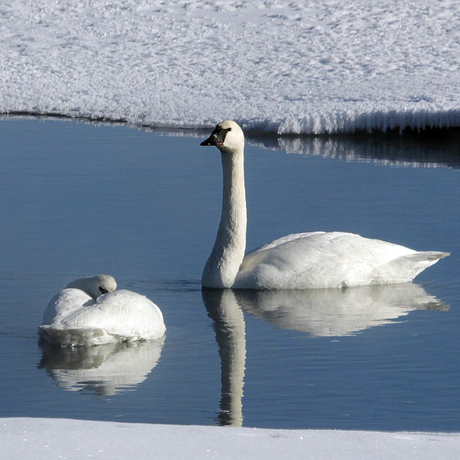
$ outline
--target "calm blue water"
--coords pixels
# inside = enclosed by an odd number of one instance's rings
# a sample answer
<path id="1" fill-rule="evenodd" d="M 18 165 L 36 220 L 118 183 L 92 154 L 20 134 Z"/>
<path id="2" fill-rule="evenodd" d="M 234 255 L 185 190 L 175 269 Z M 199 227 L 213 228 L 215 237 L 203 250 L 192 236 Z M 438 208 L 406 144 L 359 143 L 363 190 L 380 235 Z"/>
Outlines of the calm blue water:
<path id="1" fill-rule="evenodd" d="M 427 168 L 386 166 L 374 161 L 347 161 L 306 154 L 295 154 L 247 146 L 246 173 L 249 218 L 248 250 L 289 233 L 317 230 L 344 230 L 417 248 L 450 251 L 453 255 L 426 271 L 410 287 L 364 288 L 335 293 L 287 293 L 201 292 L 200 273 L 212 246 L 220 215 L 221 195 L 220 157 L 216 149 L 199 147 L 200 137 L 168 137 L 118 126 L 97 126 L 71 122 L 17 120 L 0 122 L 0 367 L 0 416 L 33 416 L 182 424 L 230 424 L 261 427 L 460 431 L 460 242 L 460 171 L 451 157 L 452 151 L 444 152 L 451 167 Z M 115 275 L 119 286 L 145 294 L 162 308 L 168 330 L 164 343 L 58 351 L 43 350 L 38 346 L 36 331 L 48 300 L 72 279 L 98 273 Z M 361 152 L 360 156 L 386 158 L 381 145 L 348 142 L 318 142 L 307 149 L 313 153 Z M 387 155 L 393 160 L 414 156 L 398 146 Z M 417 146 L 417 155 L 424 158 L 423 146 Z M 303 150 L 289 143 L 288 151 Z"/>

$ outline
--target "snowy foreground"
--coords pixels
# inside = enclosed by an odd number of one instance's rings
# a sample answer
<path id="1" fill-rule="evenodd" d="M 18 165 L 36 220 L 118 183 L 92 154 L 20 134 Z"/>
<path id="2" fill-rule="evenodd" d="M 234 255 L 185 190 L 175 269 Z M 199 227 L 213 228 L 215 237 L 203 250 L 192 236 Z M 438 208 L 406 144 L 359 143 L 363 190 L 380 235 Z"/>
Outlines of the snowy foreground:
<path id="1" fill-rule="evenodd" d="M 218 459 L 278 460 L 283 459 L 366 460 L 410 459 L 423 460 L 447 460 L 460 458 L 460 434 L 443 434 L 391 433 L 344 431 L 277 430 L 261 429 L 113 423 L 59 419 L 4 418 L 0 420 L 0 458 L 9 460 L 74 459 L 157 459 L 168 460 L 185 459 L 189 460 Z"/>
<path id="2" fill-rule="evenodd" d="M 381 0 L 374 2 L 367 0 L 183 0 L 160 1 L 137 0 L 5 0 L 0 8 L 0 113 L 26 112 L 118 120 L 158 127 L 207 127 L 226 118 L 237 119 L 244 127 L 277 133 L 335 133 L 368 130 L 460 126 L 460 2 L 456 0 L 431 1 Z"/>

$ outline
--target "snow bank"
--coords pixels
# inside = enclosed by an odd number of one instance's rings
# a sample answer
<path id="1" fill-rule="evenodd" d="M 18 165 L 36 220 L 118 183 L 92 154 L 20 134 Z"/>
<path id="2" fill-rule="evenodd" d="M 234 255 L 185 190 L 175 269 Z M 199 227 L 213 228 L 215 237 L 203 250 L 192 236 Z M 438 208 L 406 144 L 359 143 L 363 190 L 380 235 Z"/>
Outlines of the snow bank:
<path id="1" fill-rule="evenodd" d="M 126 121 L 136 124 L 172 127 L 207 127 L 225 118 L 237 119 L 248 129 L 284 134 L 313 134 L 412 128 L 460 126 L 460 3 L 456 0 L 410 2 L 401 0 L 347 0 L 250 0 L 177 0 L 152 2 L 148 0 L 13 0 L 6 0 L 0 7 L 0 112 L 42 113 Z"/>
<path id="2" fill-rule="evenodd" d="M 96 459 L 125 460 L 131 458 L 173 460 L 179 459 L 198 460 L 208 459 L 231 460 L 239 459 L 262 460 L 296 459 L 353 460 L 387 460 L 391 458 L 425 460 L 443 459 L 441 460 L 458 459 L 460 454 L 460 434 L 412 433 L 390 433 L 347 431 L 284 430 L 136 424 L 116 423 L 59 419 L 3 418 L 0 422 L 0 458 L 11 460 L 79 459 L 88 458 Z"/>

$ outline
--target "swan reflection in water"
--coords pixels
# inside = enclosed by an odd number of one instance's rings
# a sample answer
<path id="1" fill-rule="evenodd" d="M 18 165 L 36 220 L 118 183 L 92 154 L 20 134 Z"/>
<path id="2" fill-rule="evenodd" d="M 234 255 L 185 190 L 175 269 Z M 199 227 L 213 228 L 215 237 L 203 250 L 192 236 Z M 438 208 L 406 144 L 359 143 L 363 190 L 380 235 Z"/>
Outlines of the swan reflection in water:
<path id="1" fill-rule="evenodd" d="M 243 421 L 243 392 L 246 356 L 246 337 L 243 310 L 259 318 L 264 319 L 281 329 L 288 329 L 306 333 L 313 337 L 333 337 L 354 335 L 369 328 L 393 323 L 399 318 L 406 316 L 413 310 L 448 310 L 448 306 L 432 296 L 428 295 L 422 287 L 412 283 L 395 285 L 364 286 L 346 289 L 278 290 L 224 290 L 202 289 L 203 301 L 209 316 L 213 321 L 221 362 L 221 395 L 219 421 L 221 425 L 241 426 Z"/>
<path id="2" fill-rule="evenodd" d="M 208 312 L 209 317 L 213 320 L 221 363 L 221 395 L 219 419 L 220 425 L 241 426 L 243 421 L 242 404 L 246 351 L 245 324 L 242 310 L 235 296 L 235 291 L 228 289 L 223 290 L 203 289 L 202 294 L 204 304 Z"/>
<path id="3" fill-rule="evenodd" d="M 164 336 L 161 340 L 126 343 L 115 343 L 104 345 L 88 347 L 64 347 L 60 348 L 52 347 L 42 343 L 42 357 L 38 367 L 46 369 L 48 374 L 57 382 L 59 386 L 69 391 L 78 391 L 100 395 L 111 396 L 126 391 L 132 390 L 138 385 L 142 383 L 157 364 L 159 360 L 164 341 Z"/>
<path id="4" fill-rule="evenodd" d="M 353 335 L 368 328 L 394 323 L 396 319 L 406 316 L 413 310 L 447 310 L 448 306 L 426 293 L 422 287 L 412 283 L 405 284 L 365 286 L 342 290 L 338 289 L 318 289 L 299 291 L 237 291 L 236 295 L 238 302 L 244 309 L 258 318 L 264 319 L 281 329 L 288 329 L 306 333 L 315 337 L 332 337 Z"/>

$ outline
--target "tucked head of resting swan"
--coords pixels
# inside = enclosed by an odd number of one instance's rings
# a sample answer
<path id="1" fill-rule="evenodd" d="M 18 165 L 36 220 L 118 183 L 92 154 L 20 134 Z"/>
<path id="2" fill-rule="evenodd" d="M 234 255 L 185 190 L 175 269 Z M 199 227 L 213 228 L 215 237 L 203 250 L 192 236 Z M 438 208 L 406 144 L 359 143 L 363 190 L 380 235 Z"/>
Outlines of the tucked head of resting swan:
<path id="1" fill-rule="evenodd" d="M 94 299 L 96 299 L 100 296 L 107 293 L 115 291 L 117 287 L 117 283 L 113 277 L 109 275 L 98 275 L 93 277 L 84 277 L 73 281 L 66 286 L 66 288 L 74 288 L 79 289 L 86 293 Z"/>
<path id="2" fill-rule="evenodd" d="M 122 290 L 116 291 L 117 285 L 115 279 L 108 275 L 97 275 L 99 276 L 81 278 L 73 281 L 51 299 L 44 313 L 43 323 L 38 329 L 40 337 L 52 345 L 65 346 L 88 346 L 119 342 L 128 342 L 161 338 L 164 334 L 166 329 L 161 311 L 156 305 L 144 296 L 128 290 Z"/>
<path id="3" fill-rule="evenodd" d="M 448 255 L 446 252 L 432 251 L 417 251 L 395 244 L 379 240 L 364 238 L 355 234 L 340 232 L 315 232 L 287 235 L 245 255 L 247 218 L 245 190 L 244 165 L 244 134 L 239 125 L 233 121 L 227 120 L 218 124 L 208 139 L 201 143 L 202 146 L 216 146 L 221 152 L 223 172 L 223 195 L 221 219 L 214 246 L 203 271 L 202 284 L 206 288 L 268 289 L 345 288 L 355 286 L 379 284 L 393 284 L 409 282 L 422 271 Z"/>

